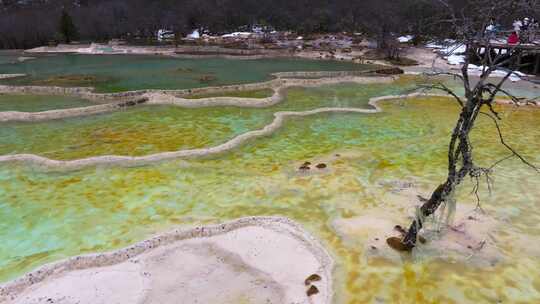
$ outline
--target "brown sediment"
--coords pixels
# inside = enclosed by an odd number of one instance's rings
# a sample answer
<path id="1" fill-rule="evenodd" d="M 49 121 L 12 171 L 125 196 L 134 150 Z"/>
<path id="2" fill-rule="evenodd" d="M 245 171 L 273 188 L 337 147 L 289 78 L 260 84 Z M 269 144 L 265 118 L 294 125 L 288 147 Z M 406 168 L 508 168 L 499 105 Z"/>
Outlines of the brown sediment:
<path id="1" fill-rule="evenodd" d="M 62 75 L 52 76 L 48 78 L 44 79 L 37 79 L 32 82 L 33 85 L 42 85 L 71 86 L 75 85 L 80 86 L 89 86 L 94 84 L 99 81 L 106 81 L 106 79 L 98 79 L 98 77 L 93 75 L 76 74 L 72 75 Z"/>

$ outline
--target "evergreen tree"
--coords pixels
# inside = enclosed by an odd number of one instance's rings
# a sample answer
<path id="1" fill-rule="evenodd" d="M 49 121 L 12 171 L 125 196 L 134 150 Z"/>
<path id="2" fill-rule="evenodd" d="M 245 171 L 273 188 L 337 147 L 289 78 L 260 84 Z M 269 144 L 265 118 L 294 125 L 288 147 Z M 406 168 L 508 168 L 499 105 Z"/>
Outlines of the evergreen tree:
<path id="1" fill-rule="evenodd" d="M 62 12 L 61 18 L 60 19 L 59 30 L 62 37 L 66 43 L 69 43 L 74 40 L 78 39 L 78 30 L 73 21 L 71 17 L 65 9 Z"/>

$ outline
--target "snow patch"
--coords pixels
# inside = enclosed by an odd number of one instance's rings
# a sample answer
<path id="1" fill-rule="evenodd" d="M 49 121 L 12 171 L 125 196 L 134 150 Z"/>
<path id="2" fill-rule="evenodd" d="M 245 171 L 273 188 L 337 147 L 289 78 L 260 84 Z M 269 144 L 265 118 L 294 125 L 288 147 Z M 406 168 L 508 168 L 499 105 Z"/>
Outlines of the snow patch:
<path id="1" fill-rule="evenodd" d="M 470 64 L 468 68 L 468 72 L 470 74 L 468 75 L 479 76 L 483 73 L 486 68 L 486 67 Z M 527 75 L 523 73 L 518 71 L 514 71 L 509 77 L 509 81 L 515 82 L 519 81 L 523 79 L 523 77 L 526 77 Z M 510 72 L 507 70 L 501 69 L 497 69 L 491 73 L 491 77 L 497 77 L 501 78 L 506 77 L 506 75 Z"/>
<path id="2" fill-rule="evenodd" d="M 227 34 L 220 36 L 223 38 L 249 38 L 249 37 L 254 34 L 250 32 L 235 32 Z"/>
<path id="3" fill-rule="evenodd" d="M 191 39 L 199 39 L 200 37 L 200 33 L 198 29 L 195 29 L 192 33 L 188 34 L 186 38 Z"/>
<path id="4" fill-rule="evenodd" d="M 464 63 L 465 63 L 465 56 L 463 55 L 456 55 L 452 54 L 452 55 L 445 57 L 445 58 L 451 66 L 452 65 L 460 65 Z"/>
<path id="5" fill-rule="evenodd" d="M 407 43 L 412 41 L 414 37 L 411 35 L 405 35 L 407 36 L 402 36 L 397 38 L 397 40 L 401 43 Z"/>

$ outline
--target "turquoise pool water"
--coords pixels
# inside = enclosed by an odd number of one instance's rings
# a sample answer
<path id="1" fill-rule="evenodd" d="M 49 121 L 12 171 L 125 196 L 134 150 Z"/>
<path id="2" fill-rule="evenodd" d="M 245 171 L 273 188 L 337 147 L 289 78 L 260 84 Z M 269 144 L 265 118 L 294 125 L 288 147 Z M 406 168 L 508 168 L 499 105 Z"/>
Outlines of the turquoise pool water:
<path id="1" fill-rule="evenodd" d="M 21 52 L 15 51 L 10 51 L 0 50 L 0 65 L 9 64 L 13 64 L 18 62 L 17 59 L 17 58 L 21 56 Z M 3 72 L 0 72 L 0 74 L 3 74 Z"/>
<path id="2" fill-rule="evenodd" d="M 21 85 L 35 84 L 41 85 L 82 86 L 94 86 L 100 92 L 111 92 L 144 89 L 182 89 L 231 84 L 258 82 L 271 79 L 270 74 L 276 72 L 301 71 L 325 71 L 358 70 L 368 69 L 370 65 L 361 65 L 348 62 L 306 60 L 302 59 L 275 59 L 239 60 L 212 58 L 206 59 L 178 59 L 165 57 L 153 56 L 101 55 L 77 55 L 70 54 L 44 57 L 17 64 L 0 64 L 0 73 L 26 73 L 28 77 L 2 81 L 2 83 Z"/>

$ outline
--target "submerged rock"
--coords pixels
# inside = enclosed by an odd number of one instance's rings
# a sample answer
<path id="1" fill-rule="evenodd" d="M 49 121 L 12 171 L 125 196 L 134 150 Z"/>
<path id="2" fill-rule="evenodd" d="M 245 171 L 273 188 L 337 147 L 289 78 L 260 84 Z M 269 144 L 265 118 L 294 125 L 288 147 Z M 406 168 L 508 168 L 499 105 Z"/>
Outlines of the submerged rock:
<path id="1" fill-rule="evenodd" d="M 309 289 L 308 289 L 306 293 L 309 298 L 311 296 L 319 293 L 319 291 L 317 287 L 313 285 L 311 285 Z"/>
<path id="2" fill-rule="evenodd" d="M 204 75 L 199 78 L 200 83 L 201 82 L 209 82 L 214 81 L 218 78 L 212 75 Z"/>
<path id="3" fill-rule="evenodd" d="M 410 246 L 403 243 L 401 239 L 402 238 L 395 237 L 391 237 L 386 240 L 388 245 L 393 249 L 400 252 L 409 252 L 411 251 L 413 247 Z"/>
<path id="4" fill-rule="evenodd" d="M 390 68 L 386 68 L 375 71 L 375 73 L 385 75 L 395 75 L 404 74 L 404 70 L 401 69 L 397 67 L 394 67 Z"/>
<path id="5" fill-rule="evenodd" d="M 306 286 L 311 284 L 313 282 L 319 281 L 323 278 L 317 274 L 313 274 L 311 275 L 305 280 L 305 284 Z"/>
<path id="6" fill-rule="evenodd" d="M 323 169 L 327 168 L 327 165 L 323 163 L 321 163 L 315 166 L 319 169 Z"/>

